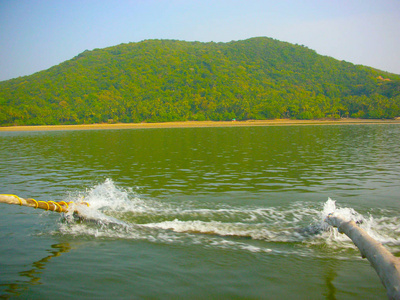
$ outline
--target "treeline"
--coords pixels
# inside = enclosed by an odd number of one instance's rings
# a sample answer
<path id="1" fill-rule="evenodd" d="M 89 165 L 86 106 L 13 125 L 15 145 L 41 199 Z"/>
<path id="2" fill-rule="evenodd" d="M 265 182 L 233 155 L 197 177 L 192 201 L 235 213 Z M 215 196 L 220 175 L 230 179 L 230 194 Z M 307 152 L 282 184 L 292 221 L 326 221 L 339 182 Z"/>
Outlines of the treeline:
<path id="1" fill-rule="evenodd" d="M 110 122 L 154 122 L 200 120 L 232 120 L 284 118 L 305 119 L 350 117 L 359 118 L 392 118 L 400 116 L 400 76 L 319 55 L 306 47 L 287 43 L 268 38 L 253 38 L 248 40 L 225 43 L 206 43 L 169 40 L 150 40 L 83 52 L 74 58 L 44 71 L 27 76 L 0 82 L 0 125 L 80 124 Z"/>

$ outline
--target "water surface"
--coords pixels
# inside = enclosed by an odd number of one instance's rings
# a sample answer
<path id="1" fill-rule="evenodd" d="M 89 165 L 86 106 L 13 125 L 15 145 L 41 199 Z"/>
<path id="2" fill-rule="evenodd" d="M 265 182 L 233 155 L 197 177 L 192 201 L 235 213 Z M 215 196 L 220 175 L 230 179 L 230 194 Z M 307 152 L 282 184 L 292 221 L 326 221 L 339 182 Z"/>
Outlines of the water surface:
<path id="1" fill-rule="evenodd" d="M 385 291 L 368 261 L 361 259 L 358 251 L 347 238 L 328 227 L 323 221 L 328 211 L 334 209 L 334 199 L 341 212 L 364 222 L 361 226 L 398 256 L 400 249 L 400 201 L 400 125 L 339 125 L 335 126 L 302 126 L 215 128 L 188 128 L 43 132 L 0 132 L 0 192 L 43 200 L 80 200 L 83 196 L 90 206 L 85 213 L 100 220 L 97 224 L 63 222 L 60 214 L 16 206 L 0 205 L 0 295 L 35 299 L 75 297 L 82 298 L 121 298 L 268 299 L 385 299 Z"/>

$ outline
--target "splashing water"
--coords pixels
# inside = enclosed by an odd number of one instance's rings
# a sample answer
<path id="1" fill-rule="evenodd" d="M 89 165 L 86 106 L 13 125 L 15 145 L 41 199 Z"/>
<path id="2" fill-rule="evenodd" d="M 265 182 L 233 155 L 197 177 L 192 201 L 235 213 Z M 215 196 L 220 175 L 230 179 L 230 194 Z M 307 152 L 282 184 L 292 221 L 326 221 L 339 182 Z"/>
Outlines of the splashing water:
<path id="1" fill-rule="evenodd" d="M 326 217 L 331 213 L 338 214 L 345 218 L 356 221 L 375 239 L 394 248 L 395 251 L 399 251 L 400 239 L 399 218 L 391 216 L 389 212 L 380 211 L 381 216 L 377 218 L 370 216 L 366 218 L 351 208 L 341 208 L 336 206 L 336 202 L 330 198 L 321 206 L 314 203 L 295 202 L 288 206 L 266 207 L 242 206 L 231 206 L 227 204 L 207 204 L 185 201 L 177 203 L 173 202 L 163 202 L 142 197 L 132 189 L 124 189 L 116 186 L 110 178 L 103 183 L 95 186 L 82 194 L 69 196 L 74 200 L 83 198 L 91 205 L 80 210 L 82 218 L 96 222 L 66 222 L 60 223 L 58 233 L 77 236 L 89 236 L 100 238 L 146 240 L 151 242 L 162 243 L 200 244 L 206 247 L 217 247 L 227 249 L 237 249 L 255 252 L 280 252 L 280 243 L 290 243 L 295 246 L 294 253 L 302 255 L 309 255 L 308 251 L 313 248 L 327 248 L 333 251 L 339 249 L 356 248 L 345 235 L 339 233 L 325 222 Z"/>
<path id="2" fill-rule="evenodd" d="M 328 200 L 324 205 L 322 212 L 322 217 L 325 218 L 330 214 L 343 217 L 343 219 L 356 222 L 363 229 L 373 238 L 383 244 L 394 245 L 400 245 L 400 228 L 399 224 L 400 218 L 396 216 L 392 216 L 391 212 L 383 210 L 379 213 L 385 215 L 377 218 L 374 218 L 371 214 L 367 218 L 357 212 L 352 208 L 336 208 L 336 202 L 328 197 Z M 335 240 L 343 241 L 344 240 L 350 240 L 344 235 L 339 235 L 336 230 Z M 326 222 L 324 226 L 329 226 Z"/>

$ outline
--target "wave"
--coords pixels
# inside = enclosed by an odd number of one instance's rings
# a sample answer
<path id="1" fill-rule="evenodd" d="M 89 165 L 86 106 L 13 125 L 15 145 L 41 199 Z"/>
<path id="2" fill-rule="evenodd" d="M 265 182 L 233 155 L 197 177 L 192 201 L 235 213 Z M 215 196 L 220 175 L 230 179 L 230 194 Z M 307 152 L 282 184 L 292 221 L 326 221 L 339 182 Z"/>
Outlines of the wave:
<path id="1" fill-rule="evenodd" d="M 205 247 L 217 247 L 227 249 L 239 249 L 254 252 L 280 252 L 284 248 L 288 252 L 292 251 L 298 254 L 308 255 L 310 251 L 319 251 L 326 254 L 335 251 L 344 251 L 355 248 L 350 239 L 330 226 L 324 221 L 329 213 L 335 213 L 359 223 L 374 239 L 390 247 L 392 251 L 400 251 L 400 238 L 399 217 L 392 215 L 390 211 L 379 210 L 374 218 L 371 214 L 365 217 L 352 208 L 340 207 L 330 198 L 326 202 L 316 203 L 295 202 L 289 205 L 269 207 L 245 205 L 213 203 L 205 203 L 193 201 L 161 201 L 144 197 L 137 193 L 135 189 L 118 187 L 110 178 L 105 181 L 83 192 L 73 193 L 66 200 L 76 201 L 82 199 L 89 203 L 89 207 L 83 209 L 79 212 L 83 218 L 92 222 L 68 222 L 73 216 L 67 215 L 64 222 L 60 222 L 57 234 L 113 239 L 130 239 L 161 243 L 188 244 L 199 244 Z M 290 243 L 293 247 L 282 247 Z"/>

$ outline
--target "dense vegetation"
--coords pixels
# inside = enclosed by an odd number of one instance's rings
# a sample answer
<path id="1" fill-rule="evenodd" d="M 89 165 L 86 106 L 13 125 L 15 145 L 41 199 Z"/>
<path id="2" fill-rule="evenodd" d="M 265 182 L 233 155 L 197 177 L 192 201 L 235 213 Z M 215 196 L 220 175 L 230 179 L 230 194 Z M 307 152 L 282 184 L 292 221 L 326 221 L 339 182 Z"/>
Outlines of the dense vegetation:
<path id="1" fill-rule="evenodd" d="M 144 122 L 198 120 L 212 120 L 288 118 L 304 119 L 349 117 L 368 118 L 392 118 L 400 116 L 400 76 L 319 55 L 306 47 L 287 43 L 268 38 L 253 38 L 248 40 L 225 43 L 206 43 L 169 40 L 150 40 L 83 52 L 74 58 L 44 71 L 27 76 L 0 82 L 0 125 L 69 124 L 112 122 Z"/>

